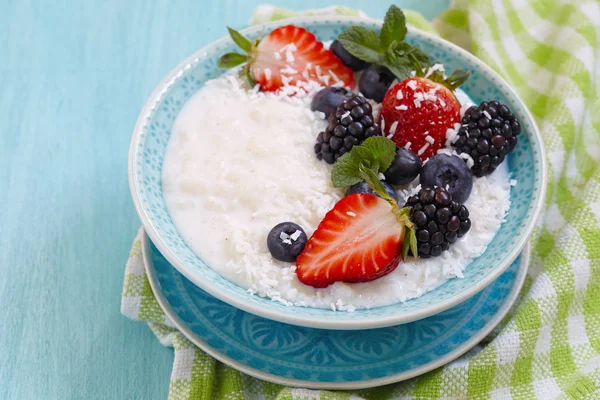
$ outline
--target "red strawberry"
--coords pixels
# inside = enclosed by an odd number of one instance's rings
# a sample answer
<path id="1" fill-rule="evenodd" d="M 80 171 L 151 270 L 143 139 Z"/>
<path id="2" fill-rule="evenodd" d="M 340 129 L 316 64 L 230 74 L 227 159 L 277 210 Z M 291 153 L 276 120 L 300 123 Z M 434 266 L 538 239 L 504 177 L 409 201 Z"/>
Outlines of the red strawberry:
<path id="1" fill-rule="evenodd" d="M 352 194 L 340 200 L 321 222 L 296 261 L 298 278 L 305 284 L 317 288 L 325 287 L 337 281 L 352 282 L 364 282 L 373 280 L 392 272 L 397 266 L 402 256 L 403 243 L 408 227 L 413 226 L 402 218 L 402 212 L 398 213 L 388 201 L 370 194 Z"/>
<path id="2" fill-rule="evenodd" d="M 342 80 L 344 86 L 355 87 L 353 70 L 344 65 L 341 60 L 330 51 L 324 48 L 322 43 L 311 33 L 303 28 L 292 25 L 287 25 L 273 30 L 262 40 L 251 43 L 239 33 L 230 28 L 230 34 L 235 42 L 248 52 L 248 57 L 235 53 L 230 53 L 223 56 L 219 62 L 220 67 L 230 67 L 247 61 L 245 70 L 253 82 L 258 83 L 263 91 L 275 91 L 285 85 L 298 86 L 302 83 L 312 80 L 318 82 L 324 86 L 330 86 Z"/>
<path id="3" fill-rule="evenodd" d="M 460 104 L 452 92 L 457 87 L 469 76 L 461 71 L 444 80 L 440 74 L 435 74 L 431 78 L 437 77 L 437 81 L 422 77 L 413 77 L 405 80 L 393 86 L 386 94 L 383 100 L 381 109 L 382 127 L 385 123 L 385 135 L 394 132 L 392 139 L 399 147 L 406 147 L 417 154 L 423 161 L 436 154 L 439 149 L 445 144 L 447 128 L 452 128 L 454 124 L 460 122 Z M 451 80 L 456 75 L 456 79 Z"/>

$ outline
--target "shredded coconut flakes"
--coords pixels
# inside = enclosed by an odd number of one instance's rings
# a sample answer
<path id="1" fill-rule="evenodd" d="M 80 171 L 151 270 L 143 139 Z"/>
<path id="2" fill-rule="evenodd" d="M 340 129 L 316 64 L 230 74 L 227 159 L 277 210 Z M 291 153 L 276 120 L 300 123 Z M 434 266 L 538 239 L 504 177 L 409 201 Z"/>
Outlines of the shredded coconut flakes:
<path id="1" fill-rule="evenodd" d="M 396 132 L 399 123 L 398 121 L 394 121 L 391 126 L 390 129 L 389 133 L 393 136 Z"/>
<path id="2" fill-rule="evenodd" d="M 420 156 L 421 155 L 425 152 L 430 145 L 430 143 L 425 143 L 419 150 L 417 154 Z"/>

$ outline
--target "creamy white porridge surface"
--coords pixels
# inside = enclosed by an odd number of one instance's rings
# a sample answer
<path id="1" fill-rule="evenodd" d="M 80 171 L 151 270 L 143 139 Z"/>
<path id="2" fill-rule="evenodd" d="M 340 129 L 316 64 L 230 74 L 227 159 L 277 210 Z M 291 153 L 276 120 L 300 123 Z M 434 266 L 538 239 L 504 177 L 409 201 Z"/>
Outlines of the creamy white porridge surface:
<path id="1" fill-rule="evenodd" d="M 402 262 L 392 273 L 374 281 L 357 284 L 335 283 L 326 288 L 316 289 L 301 283 L 296 276 L 294 264 L 276 261 L 267 250 L 266 237 L 271 228 L 282 221 L 292 221 L 303 227 L 309 237 L 325 215 L 344 194 L 331 185 L 331 167 L 314 156 L 315 135 L 326 127 L 327 122 L 309 108 L 311 94 L 293 96 L 270 94 L 242 88 L 240 79 L 232 72 L 205 84 L 186 104 L 174 123 L 163 166 L 162 179 L 165 202 L 173 222 L 185 241 L 206 264 L 226 278 L 256 294 L 287 304 L 348 310 L 386 305 L 414 298 L 437 287 L 450 278 L 462 276 L 462 271 L 469 262 L 483 253 L 499 228 L 510 205 L 510 179 L 505 162 L 489 177 L 475 179 L 471 195 L 465 204 L 471 213 L 472 229 L 439 257 L 418 260 L 410 258 Z M 400 201 L 416 189 L 414 185 L 399 192 Z M 462 104 L 468 103 L 468 97 L 459 91 L 458 98 Z"/>

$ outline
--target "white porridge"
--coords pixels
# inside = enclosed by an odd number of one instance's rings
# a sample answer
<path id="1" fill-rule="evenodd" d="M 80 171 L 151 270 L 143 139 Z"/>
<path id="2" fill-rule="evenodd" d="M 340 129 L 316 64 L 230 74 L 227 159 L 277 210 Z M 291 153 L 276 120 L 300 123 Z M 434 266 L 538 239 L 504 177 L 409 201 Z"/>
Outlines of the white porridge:
<path id="1" fill-rule="evenodd" d="M 240 88 L 240 80 L 235 74 L 229 73 L 205 84 L 186 104 L 174 124 L 164 161 L 162 177 L 165 202 L 173 222 L 185 241 L 202 260 L 221 275 L 252 292 L 286 304 L 349 310 L 386 305 L 414 298 L 437 287 L 450 278 L 460 277 L 466 265 L 481 254 L 498 230 L 509 207 L 510 179 L 505 162 L 492 175 L 474 180 L 472 192 L 465 205 L 470 211 L 472 226 L 470 232 L 455 243 L 439 257 L 424 259 L 409 258 L 388 275 L 371 282 L 352 284 L 338 282 L 320 290 L 303 284 L 296 277 L 295 264 L 276 261 L 267 250 L 266 237 L 271 228 L 282 221 L 292 221 L 303 227 L 309 237 L 326 214 L 344 194 L 331 185 L 331 166 L 317 159 L 313 150 L 316 135 L 328 125 L 318 114 L 309 110 L 310 96 L 291 96 L 259 92 Z M 400 204 L 407 194 L 416 188 L 399 190 Z M 463 105 L 469 99 L 459 91 L 457 96 Z"/>

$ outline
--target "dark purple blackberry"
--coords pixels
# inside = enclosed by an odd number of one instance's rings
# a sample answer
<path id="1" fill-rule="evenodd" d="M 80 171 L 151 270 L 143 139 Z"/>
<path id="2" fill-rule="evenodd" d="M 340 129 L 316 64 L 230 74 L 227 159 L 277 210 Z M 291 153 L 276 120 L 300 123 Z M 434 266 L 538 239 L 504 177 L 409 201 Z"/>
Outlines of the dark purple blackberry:
<path id="1" fill-rule="evenodd" d="M 479 106 L 473 106 L 467 110 L 462 120 L 462 126 L 458 132 L 458 136 L 453 145 L 459 153 L 466 153 L 473 159 L 474 163 L 472 170 L 475 176 L 480 177 L 491 174 L 504 160 L 507 154 L 515 148 L 518 140 L 517 136 L 521 133 L 521 127 L 519 121 L 512 113 L 508 107 L 496 101 L 487 102 L 483 101 Z"/>
<path id="2" fill-rule="evenodd" d="M 353 146 L 361 144 L 365 139 L 371 136 L 381 135 L 381 130 L 379 125 L 375 123 L 372 114 L 372 107 L 363 96 L 354 95 L 339 105 L 334 113 L 329 118 L 328 126 L 325 131 L 318 134 L 316 143 L 314 147 L 317 158 L 326 162 L 332 164 L 342 155 L 350 150 Z"/>
<path id="3" fill-rule="evenodd" d="M 441 255 L 443 251 L 448 250 L 451 244 L 468 232 L 471 226 L 468 208 L 452 200 L 452 196 L 442 187 L 423 189 L 417 194 L 407 199 L 405 207 L 411 207 L 410 218 L 415 225 L 417 241 L 418 257 L 425 258 Z"/>

